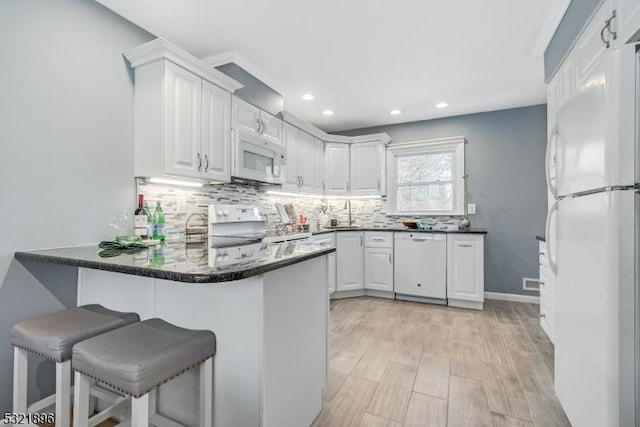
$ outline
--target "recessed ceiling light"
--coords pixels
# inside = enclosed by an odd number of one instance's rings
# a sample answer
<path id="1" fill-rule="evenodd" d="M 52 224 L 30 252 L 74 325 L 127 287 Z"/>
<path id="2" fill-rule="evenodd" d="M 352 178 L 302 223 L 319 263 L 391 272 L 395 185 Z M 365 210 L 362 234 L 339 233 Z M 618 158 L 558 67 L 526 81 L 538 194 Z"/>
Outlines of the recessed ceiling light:
<path id="1" fill-rule="evenodd" d="M 435 105 L 436 108 L 441 109 L 448 107 L 448 103 L 444 102 L 441 102 Z"/>
<path id="2" fill-rule="evenodd" d="M 329 116 L 334 114 L 335 113 L 331 110 L 325 110 L 324 109 L 323 114 Z"/>
<path id="3" fill-rule="evenodd" d="M 315 97 L 311 94 L 304 94 L 302 97 L 303 100 L 308 101 L 315 99 L 313 98 Z"/>
<path id="4" fill-rule="evenodd" d="M 398 115 L 402 113 L 402 111 L 398 109 L 393 109 L 395 110 L 391 110 L 390 113 L 392 115 Z"/>

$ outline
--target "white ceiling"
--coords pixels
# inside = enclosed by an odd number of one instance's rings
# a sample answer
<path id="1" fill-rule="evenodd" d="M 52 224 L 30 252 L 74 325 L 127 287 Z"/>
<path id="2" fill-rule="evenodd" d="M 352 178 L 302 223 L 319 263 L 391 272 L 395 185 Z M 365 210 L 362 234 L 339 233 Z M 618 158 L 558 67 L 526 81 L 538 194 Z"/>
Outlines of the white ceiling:
<path id="1" fill-rule="evenodd" d="M 102 4 L 157 36 L 164 37 L 199 57 L 205 58 L 233 50 L 252 63 L 259 72 L 257 76 L 285 96 L 285 109 L 327 131 L 333 131 L 540 104 L 545 102 L 543 58 L 532 53 L 548 12 L 554 0 L 346 0 L 269 0 L 220 1 L 214 0 L 97 0 Z M 449 102 L 449 108 L 437 110 L 434 106 L 441 101 Z M 313 93 L 315 101 L 302 101 L 303 93 Z M 389 110 L 400 108 L 403 114 L 391 117 Z M 334 110 L 334 116 L 323 116 L 324 109 Z"/>

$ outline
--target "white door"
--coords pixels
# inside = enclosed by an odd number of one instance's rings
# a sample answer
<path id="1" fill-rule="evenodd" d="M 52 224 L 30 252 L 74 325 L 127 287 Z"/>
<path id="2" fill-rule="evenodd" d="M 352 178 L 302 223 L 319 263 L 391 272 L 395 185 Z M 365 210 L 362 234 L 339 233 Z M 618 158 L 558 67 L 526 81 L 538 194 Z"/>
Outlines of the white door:
<path id="1" fill-rule="evenodd" d="M 164 125 L 165 151 L 165 173 L 172 175 L 200 178 L 203 158 L 203 153 L 201 152 L 202 130 L 201 122 L 202 118 L 202 79 L 178 66 L 165 60 L 165 121 Z"/>
<path id="2" fill-rule="evenodd" d="M 300 131 L 298 158 L 298 173 L 301 177 L 299 190 L 310 194 L 313 190 L 314 155 L 315 147 L 314 143 L 315 141 L 314 137 L 307 133 L 302 131 Z"/>
<path id="3" fill-rule="evenodd" d="M 363 232 L 341 232 L 337 233 L 336 254 L 336 283 L 338 291 L 347 291 L 360 289 L 364 289 L 363 258 Z"/>
<path id="4" fill-rule="evenodd" d="M 328 293 L 330 294 L 336 291 L 336 253 L 335 252 L 328 254 L 327 261 L 327 273 L 328 289 Z"/>
<path id="5" fill-rule="evenodd" d="M 633 331 L 626 330 L 625 326 L 634 324 L 634 235 L 634 191 L 608 191 L 559 201 L 558 213 L 557 250 L 558 271 L 555 292 L 555 391 L 572 426 L 624 426 L 636 424 L 620 421 L 629 417 L 619 414 L 619 401 L 634 395 L 635 370 L 633 352 Z M 619 383 L 620 372 L 622 380 L 631 383 Z"/>
<path id="6" fill-rule="evenodd" d="M 294 191 L 299 190 L 300 180 L 300 176 L 298 170 L 298 154 L 300 143 L 299 137 L 300 131 L 288 123 L 283 123 L 283 139 L 287 154 L 285 172 L 285 184 L 283 184 L 283 189 Z"/>
<path id="7" fill-rule="evenodd" d="M 232 98 L 232 128 L 244 131 L 245 132 L 254 134 L 258 134 L 261 129 L 260 120 L 260 110 L 252 105 L 234 96 Z"/>
<path id="8" fill-rule="evenodd" d="M 370 289 L 382 291 L 393 292 L 393 250 L 382 248 L 365 248 L 364 255 L 365 281 L 364 285 L 365 289 Z"/>
<path id="9" fill-rule="evenodd" d="M 350 183 L 349 182 L 349 144 L 341 143 L 327 143 L 325 146 L 325 174 L 325 194 L 332 195 L 345 195 L 349 194 Z"/>
<path id="10" fill-rule="evenodd" d="M 274 143 L 279 144 L 283 144 L 283 124 L 282 120 L 264 111 L 260 111 L 260 118 L 262 126 L 262 137 L 267 140 Z"/>
<path id="11" fill-rule="evenodd" d="M 202 100 L 202 147 L 203 155 L 202 178 L 225 182 L 230 182 L 231 136 L 231 121 L 230 117 L 231 103 L 231 97 L 230 93 L 206 81 L 203 81 Z"/>
<path id="12" fill-rule="evenodd" d="M 351 195 L 378 195 L 382 194 L 383 175 L 382 170 L 383 147 L 380 141 L 373 141 L 371 142 L 363 142 L 351 144 L 350 149 L 350 171 Z"/>
<path id="13" fill-rule="evenodd" d="M 452 299 L 470 301 L 484 301 L 484 267 L 483 236 L 471 234 L 451 234 L 447 236 L 447 298 Z"/>
<path id="14" fill-rule="evenodd" d="M 314 164 L 313 173 L 313 192 L 316 194 L 322 194 L 324 191 L 324 142 L 314 137 L 314 147 L 313 160 Z"/>
<path id="15" fill-rule="evenodd" d="M 635 153 L 633 112 L 635 109 L 633 96 L 623 92 L 633 91 L 635 87 L 635 58 L 633 46 L 626 46 L 617 50 L 605 49 L 583 74 L 582 83 L 578 92 L 557 112 L 558 128 L 558 135 L 556 139 L 556 178 L 558 195 L 563 196 L 611 186 L 633 185 L 635 178 L 634 159 Z"/>

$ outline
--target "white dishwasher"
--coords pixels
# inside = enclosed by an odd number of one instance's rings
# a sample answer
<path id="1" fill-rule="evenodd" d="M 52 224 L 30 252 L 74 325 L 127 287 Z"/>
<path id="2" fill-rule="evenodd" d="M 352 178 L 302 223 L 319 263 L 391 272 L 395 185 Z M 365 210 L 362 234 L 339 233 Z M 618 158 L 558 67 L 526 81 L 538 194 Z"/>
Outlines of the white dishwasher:
<path id="1" fill-rule="evenodd" d="M 394 253 L 394 286 L 397 299 L 404 299 L 442 304 L 446 304 L 446 235 L 442 233 L 408 232 L 395 232 L 394 237 L 395 248 Z"/>

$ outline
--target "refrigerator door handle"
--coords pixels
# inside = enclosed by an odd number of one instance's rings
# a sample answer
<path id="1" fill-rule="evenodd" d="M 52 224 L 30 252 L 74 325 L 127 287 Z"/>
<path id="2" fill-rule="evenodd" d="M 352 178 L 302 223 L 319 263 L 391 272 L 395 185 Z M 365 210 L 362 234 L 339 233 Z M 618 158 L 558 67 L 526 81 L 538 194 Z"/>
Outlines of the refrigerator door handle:
<path id="1" fill-rule="evenodd" d="M 557 273 L 557 265 L 556 260 L 551 250 L 551 241 L 556 237 L 551 235 L 551 220 L 554 213 L 557 213 L 558 209 L 558 203 L 559 202 L 555 201 L 548 213 L 545 230 L 547 259 L 550 267 L 555 276 Z"/>
<path id="2" fill-rule="evenodd" d="M 557 176 L 558 178 L 557 166 L 555 170 L 555 184 L 552 180 L 551 175 L 552 161 L 554 161 L 554 150 L 550 149 L 555 138 L 557 142 L 558 133 L 559 135 L 557 124 L 553 129 L 550 137 L 547 143 L 545 158 L 545 175 L 547 186 L 549 191 L 556 200 L 557 198 Z"/>

